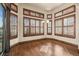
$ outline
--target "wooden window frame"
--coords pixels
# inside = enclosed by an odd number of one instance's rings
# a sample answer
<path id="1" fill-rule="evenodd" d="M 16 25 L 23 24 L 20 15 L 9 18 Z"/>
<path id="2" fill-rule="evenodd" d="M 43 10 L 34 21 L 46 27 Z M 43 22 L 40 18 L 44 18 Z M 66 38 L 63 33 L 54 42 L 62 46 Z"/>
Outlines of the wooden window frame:
<path id="1" fill-rule="evenodd" d="M 49 20 L 50 23 L 51 21 L 51 27 L 48 27 L 48 22 L 47 25 L 47 33 L 48 35 L 52 35 L 52 20 Z M 51 33 L 48 33 L 48 28 L 51 28 Z"/>
<path id="2" fill-rule="evenodd" d="M 23 15 L 30 16 L 30 11 L 30 10 L 23 8 Z M 25 12 L 26 10 L 29 14 L 26 14 Z"/>
<path id="3" fill-rule="evenodd" d="M 75 9 L 76 9 L 75 5 L 73 5 L 69 7 L 62 10 L 62 14 L 65 10 L 72 8 L 74 8 L 73 11 L 70 12 L 62 15 L 66 15 L 72 13 L 76 11 Z"/>
<path id="4" fill-rule="evenodd" d="M 12 36 L 11 37 L 11 32 L 10 33 L 10 39 L 13 39 L 18 37 L 18 16 L 16 14 L 12 13 L 10 13 L 11 16 L 11 14 L 16 16 L 17 18 L 17 24 L 16 28 L 17 26 L 16 31 L 16 35 Z M 10 24 L 10 26 L 11 26 L 11 25 Z M 10 30 L 11 31 L 11 28 Z"/>
<path id="5" fill-rule="evenodd" d="M 60 36 L 62 36 L 63 32 L 63 22 L 62 22 L 62 26 L 58 26 L 61 27 L 62 27 L 62 33 L 60 34 L 56 33 L 56 22 L 57 20 L 61 20 L 61 21 L 64 19 L 60 18 L 59 19 L 55 19 L 54 22 L 54 34 Z"/>
<path id="6" fill-rule="evenodd" d="M 62 12 L 62 14 L 62 15 L 56 17 L 55 15 L 58 13 L 57 11 L 55 14 L 54 12 L 54 20 L 55 18 L 54 23 L 54 34 L 58 36 L 61 36 L 71 38 L 75 38 L 76 36 L 76 28 L 75 23 L 76 25 L 76 19 L 75 14 L 71 14 L 74 13 L 75 13 L 76 9 L 75 11 L 76 7 L 77 6 L 73 5 L 71 6 L 66 8 L 58 12 L 60 12 Z M 70 17 L 73 16 L 74 16 L 74 26 L 73 24 L 74 30 L 74 35 L 73 36 L 71 35 L 64 35 L 64 18 Z M 56 21 L 58 19 L 62 19 L 62 34 L 56 34 L 55 20 Z M 63 14 L 63 12 L 64 11 L 70 8 L 74 8 L 73 11 L 69 12 L 70 13 Z M 70 14 L 72 15 L 69 15 Z M 65 15 L 66 15 L 66 16 L 65 17 Z M 63 16 L 63 17 L 62 18 L 62 16 Z"/>
<path id="7" fill-rule="evenodd" d="M 17 9 L 15 11 L 15 9 L 11 7 L 11 10 L 17 13 L 18 13 L 18 6 L 13 3 L 11 3 L 11 6 L 13 6 Z"/>
<path id="8" fill-rule="evenodd" d="M 43 27 L 40 25 L 40 35 L 44 35 L 44 24 L 43 22 Z M 42 34 L 41 32 L 41 28 L 43 28 L 43 32 Z M 40 24 L 42 23 L 42 20 L 40 20 Z"/>
<path id="9" fill-rule="evenodd" d="M 29 34 L 24 34 L 24 29 L 25 27 L 29 27 L 30 30 L 30 19 L 29 22 L 29 26 L 24 26 L 24 19 L 27 17 L 23 17 L 23 35 L 24 37 L 29 36 L 30 36 L 30 31 L 29 29 Z M 28 17 L 28 19 L 29 19 L 29 18 Z"/>
<path id="10" fill-rule="evenodd" d="M 40 17 L 38 18 L 44 18 L 44 14 L 42 13 L 40 13 Z M 42 16 L 41 17 L 41 15 L 42 15 Z"/>
<path id="11" fill-rule="evenodd" d="M 52 14 L 47 14 L 47 19 L 52 19 Z M 49 16 L 50 16 L 50 17 L 49 18 Z"/>
<path id="12" fill-rule="evenodd" d="M 31 10 L 30 10 L 30 15 L 28 16 L 36 17 L 36 12 Z M 35 13 L 35 15 L 32 15 L 31 13 Z"/>
<path id="13" fill-rule="evenodd" d="M 36 22 L 35 20 L 37 19 L 30 18 L 29 17 L 30 23 L 30 36 L 35 36 L 36 34 Z M 31 19 L 33 19 L 35 22 L 35 26 L 31 26 Z M 31 28 L 35 28 L 35 30 L 32 31 L 35 31 L 35 33 L 33 35 L 31 32 Z"/>
<path id="14" fill-rule="evenodd" d="M 54 12 L 54 16 L 55 18 L 63 16 L 63 14 L 62 10 L 60 11 L 59 11 L 55 13 Z M 62 13 L 62 15 L 56 16 L 56 14 L 60 13 L 61 11 Z"/>
<path id="15" fill-rule="evenodd" d="M 31 36 L 44 35 L 44 24 L 43 27 L 43 33 L 41 33 L 41 29 L 40 22 L 43 20 L 33 18 L 25 17 L 23 17 L 23 36 L 26 37 Z M 28 18 L 29 20 L 29 35 L 25 35 L 24 32 L 25 31 L 24 26 L 24 18 Z M 31 34 L 31 19 L 34 19 L 35 21 L 35 34 Z M 36 23 L 37 19 L 39 22 L 39 34 L 36 33 Z"/>
<path id="16" fill-rule="evenodd" d="M 72 13 L 76 11 L 75 8 L 76 10 L 76 6 L 74 5 L 72 5 L 62 10 L 55 13 L 54 14 L 54 18 L 60 17 L 68 14 Z M 70 13 L 63 14 L 64 11 L 68 9 L 71 9 L 69 8 L 74 8 L 73 11 L 69 12 Z M 62 13 L 62 15 L 56 16 L 56 14 L 60 13 L 61 11 Z"/>
<path id="17" fill-rule="evenodd" d="M 59 19 L 56 19 L 55 18 L 54 25 L 54 34 L 58 36 L 61 36 L 71 38 L 75 38 L 76 36 L 76 24 L 75 26 L 76 22 L 75 18 L 76 19 L 75 15 L 76 14 L 72 15 L 61 18 L 60 19 L 62 19 L 62 34 L 57 34 L 56 32 L 56 28 L 55 24 L 56 26 L 55 21 L 57 20 Z M 74 31 L 74 35 L 73 36 L 71 35 L 64 35 L 64 18 L 72 17 L 73 15 L 74 19 L 74 24 L 73 23 Z"/>
<path id="18" fill-rule="evenodd" d="M 74 35 L 65 35 L 63 32 L 63 36 L 66 37 L 75 38 L 76 36 L 76 31 L 75 33 L 76 29 L 76 25 L 74 25 L 76 24 L 76 20 L 75 19 L 76 19 L 75 14 L 74 15 L 70 15 L 70 16 L 63 17 L 63 30 L 64 28 L 64 18 L 73 17 L 74 17 L 74 23 L 72 26 L 73 26 L 74 28 Z M 71 27 L 71 26 L 67 26 L 67 28 L 70 27 Z M 64 33 L 64 30 L 63 31 Z"/>
<path id="19" fill-rule="evenodd" d="M 23 14 L 23 15 L 35 17 L 39 18 L 44 18 L 44 14 L 39 12 L 27 9 L 23 8 Z M 26 11 L 30 12 L 29 13 L 29 14 L 24 13 Z M 31 12 L 35 13 L 35 15 L 31 15 Z M 37 13 L 39 16 L 36 16 Z M 42 14 L 42 17 L 41 16 Z"/>
<path id="20" fill-rule="evenodd" d="M 40 35 L 40 20 L 35 20 L 38 21 L 39 21 L 39 26 L 36 26 L 35 31 L 36 32 L 36 28 L 39 28 L 39 34 L 35 33 L 37 34 L 35 35 Z"/>

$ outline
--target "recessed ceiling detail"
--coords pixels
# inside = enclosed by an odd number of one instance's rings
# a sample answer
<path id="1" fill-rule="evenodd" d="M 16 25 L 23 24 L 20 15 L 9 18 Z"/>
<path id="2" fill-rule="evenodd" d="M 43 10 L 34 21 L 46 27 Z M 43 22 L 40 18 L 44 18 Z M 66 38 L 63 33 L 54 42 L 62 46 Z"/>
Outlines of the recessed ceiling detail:
<path id="1" fill-rule="evenodd" d="M 30 5 L 41 8 L 47 11 L 52 10 L 57 7 L 63 4 L 61 3 L 27 3 Z"/>

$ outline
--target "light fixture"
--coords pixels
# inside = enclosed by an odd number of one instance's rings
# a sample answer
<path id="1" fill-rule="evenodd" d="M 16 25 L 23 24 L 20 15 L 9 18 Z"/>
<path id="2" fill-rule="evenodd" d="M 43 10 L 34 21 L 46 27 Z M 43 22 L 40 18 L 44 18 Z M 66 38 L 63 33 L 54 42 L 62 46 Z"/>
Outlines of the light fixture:
<path id="1" fill-rule="evenodd" d="M 46 23 L 44 22 L 49 23 L 49 20 L 43 20 L 42 23 Z"/>
<path id="2" fill-rule="evenodd" d="M 49 20 L 46 20 L 46 23 L 49 23 Z"/>
<path id="3" fill-rule="evenodd" d="M 42 21 L 43 24 L 45 21 Z"/>

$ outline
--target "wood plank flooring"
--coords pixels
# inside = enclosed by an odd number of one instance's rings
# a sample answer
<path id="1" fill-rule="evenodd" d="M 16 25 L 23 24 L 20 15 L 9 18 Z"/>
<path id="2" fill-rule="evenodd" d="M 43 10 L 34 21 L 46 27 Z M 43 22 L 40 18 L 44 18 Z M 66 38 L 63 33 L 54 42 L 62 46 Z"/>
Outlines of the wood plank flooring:
<path id="1" fill-rule="evenodd" d="M 21 43 L 16 45 L 17 46 L 14 46 L 11 48 L 9 53 L 7 54 L 10 56 L 78 56 L 79 55 L 78 52 L 77 47 L 71 45 L 65 44 L 61 42 L 53 40 L 47 39 L 43 39 L 39 40 L 33 41 Z"/>

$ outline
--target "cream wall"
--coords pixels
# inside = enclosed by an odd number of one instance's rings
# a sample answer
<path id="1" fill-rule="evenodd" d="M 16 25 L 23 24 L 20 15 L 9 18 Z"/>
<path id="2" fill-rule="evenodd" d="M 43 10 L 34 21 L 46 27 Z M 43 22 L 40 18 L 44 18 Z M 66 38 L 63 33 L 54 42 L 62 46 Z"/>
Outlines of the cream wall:
<path id="1" fill-rule="evenodd" d="M 48 12 L 47 12 L 42 9 L 38 7 L 31 6 L 27 4 L 28 5 L 22 4 L 18 4 L 18 32 L 19 30 L 18 34 L 18 38 L 16 39 L 11 40 L 10 42 L 11 44 L 10 43 L 11 46 L 19 42 L 26 41 L 34 40 L 42 38 L 54 38 L 59 40 L 64 41 L 78 45 L 79 45 L 79 35 L 78 37 L 79 33 L 78 29 L 79 31 L 78 25 L 79 27 L 79 19 L 78 21 L 79 17 L 79 4 L 75 4 L 76 6 L 76 12 L 77 10 L 76 15 L 76 38 L 75 39 L 64 37 L 54 35 L 54 13 L 63 9 L 72 5 L 74 4 L 64 4 L 56 8 L 55 9 Z M 51 13 L 52 13 L 53 16 L 52 21 L 52 26 L 53 24 L 52 29 L 52 35 L 48 35 L 46 34 L 47 32 L 47 26 L 44 27 L 44 35 L 36 36 L 27 37 L 23 37 L 23 8 L 34 10 L 40 12 L 44 13 L 45 15 L 45 19 L 42 20 L 48 20 L 46 18 L 46 14 Z M 45 24 L 46 25 L 47 25 L 46 21 Z"/>
<path id="2" fill-rule="evenodd" d="M 76 30 L 77 34 L 76 38 L 77 37 L 78 48 L 79 50 L 79 4 L 76 4 L 76 9 L 77 7 L 76 11 L 76 15 L 77 13 L 76 18 L 76 26 L 77 24 L 76 28 L 77 32 Z"/>

